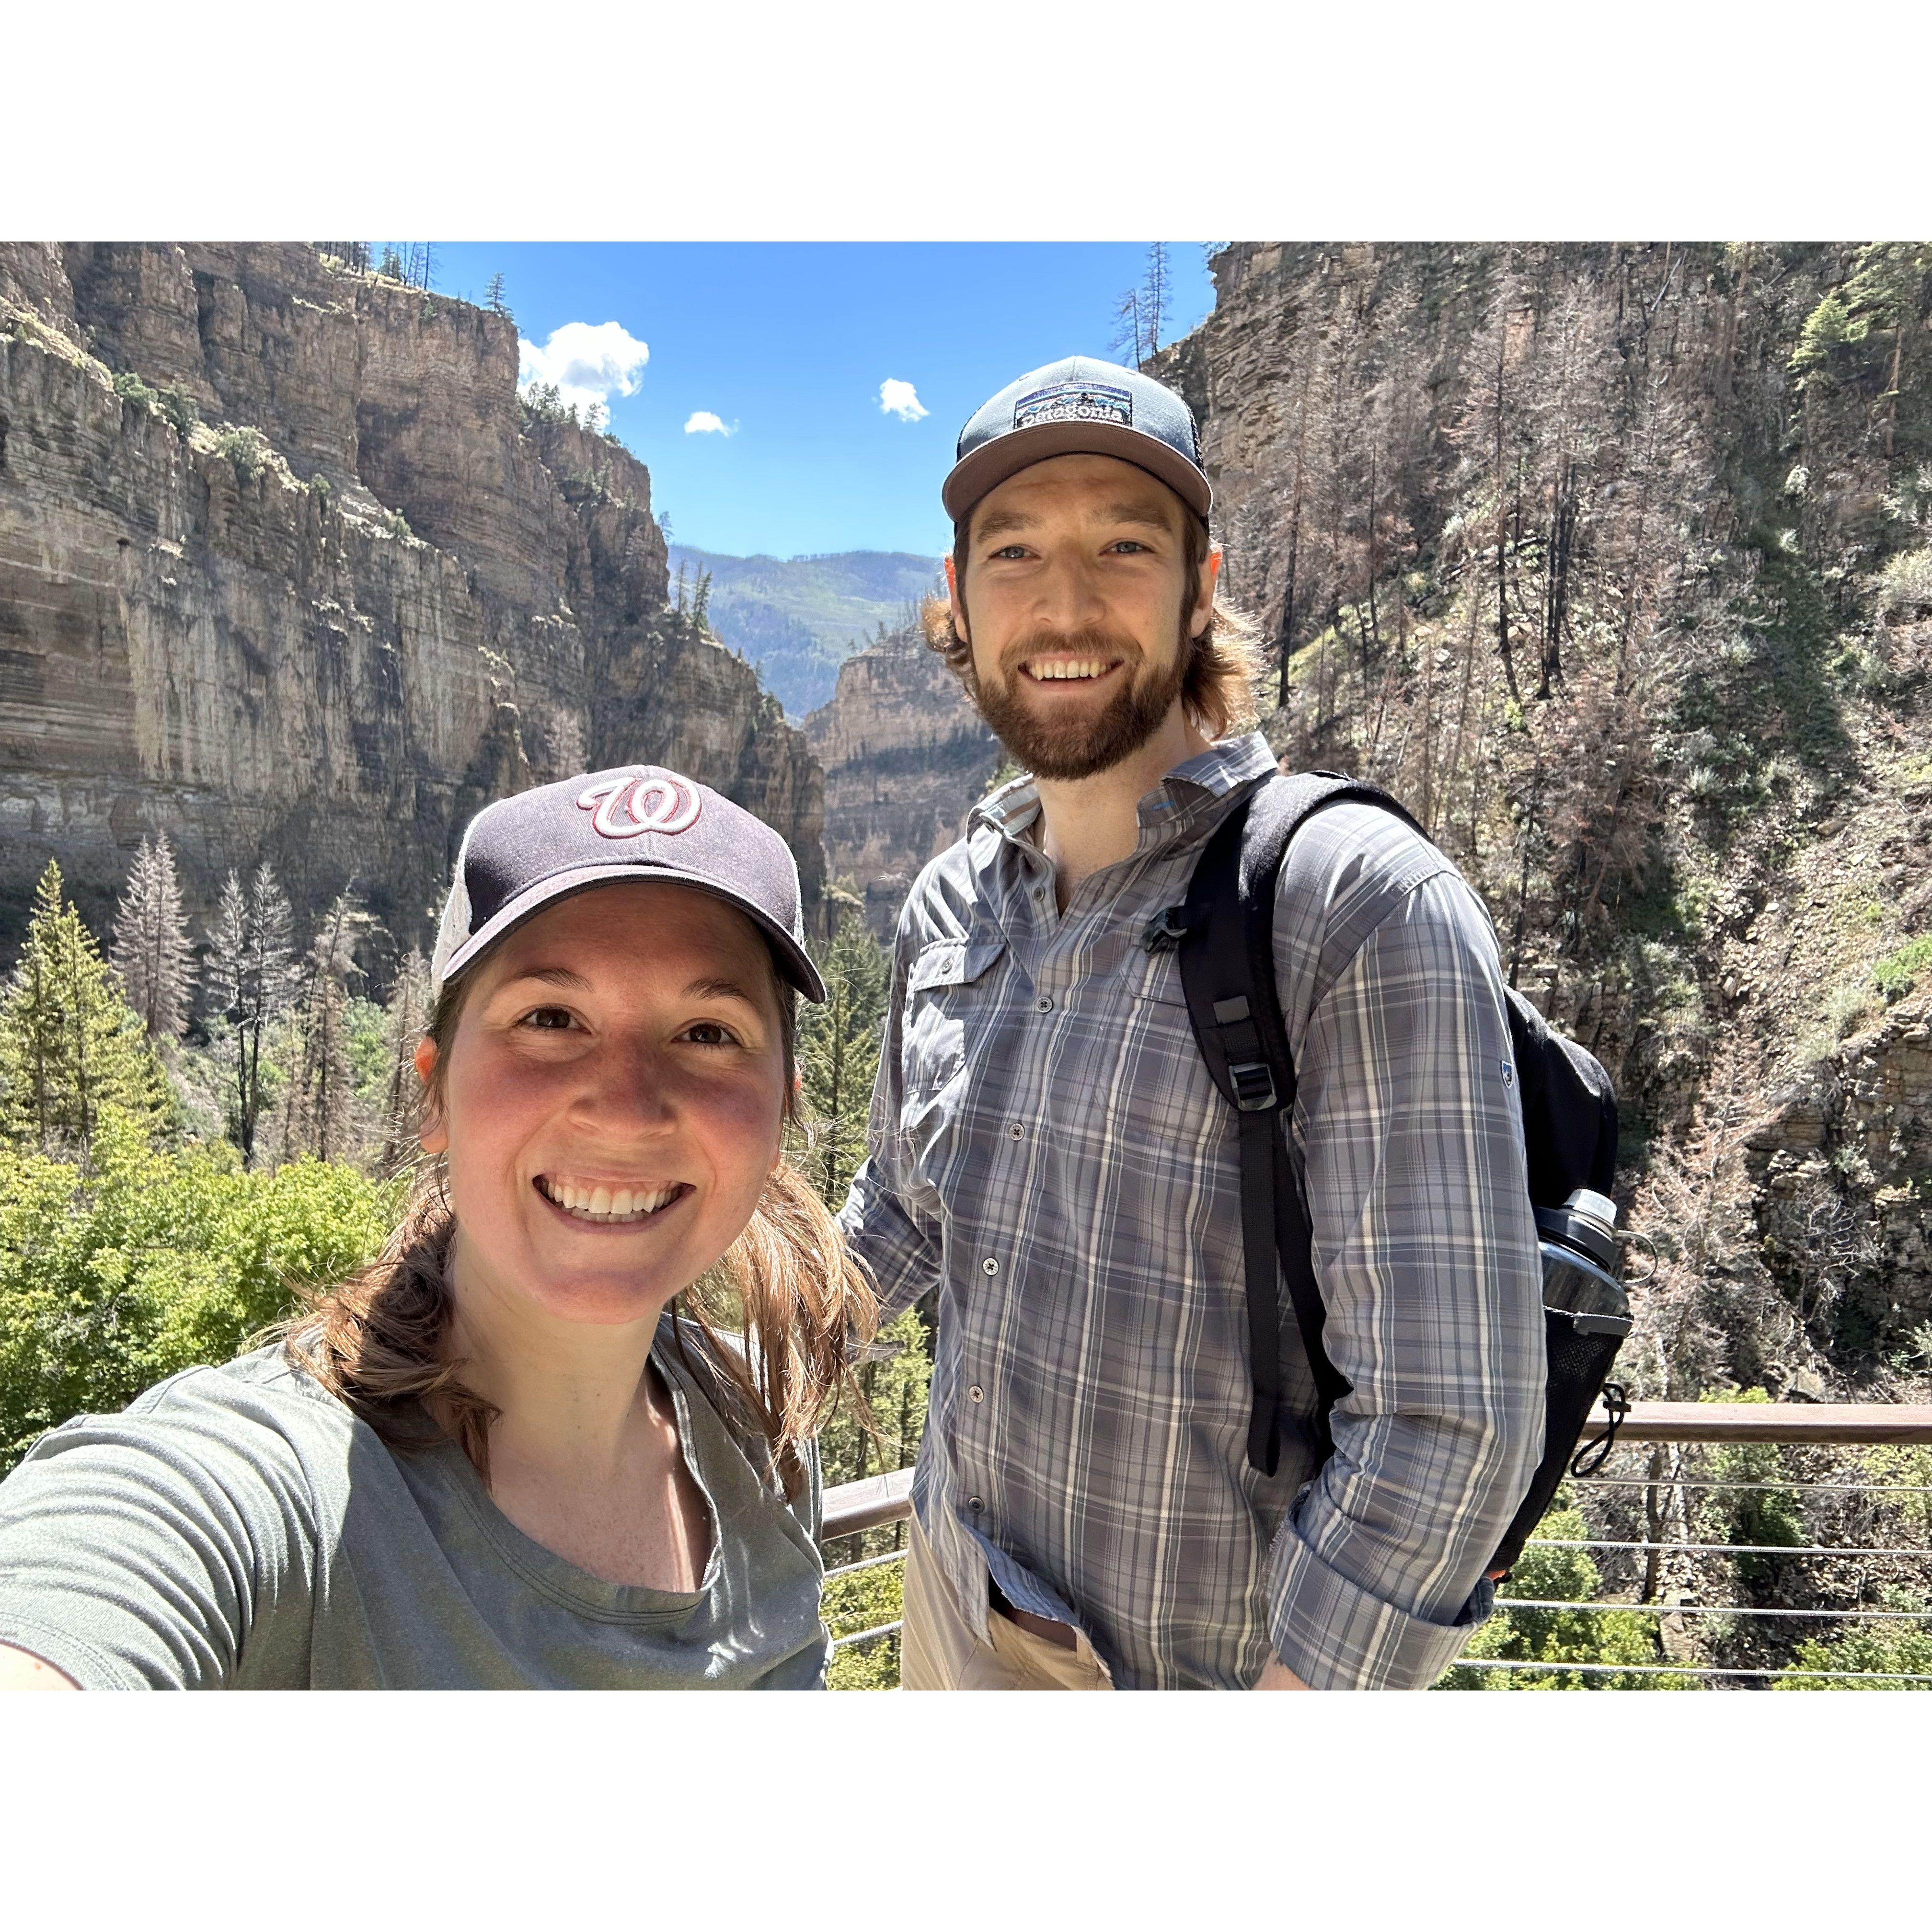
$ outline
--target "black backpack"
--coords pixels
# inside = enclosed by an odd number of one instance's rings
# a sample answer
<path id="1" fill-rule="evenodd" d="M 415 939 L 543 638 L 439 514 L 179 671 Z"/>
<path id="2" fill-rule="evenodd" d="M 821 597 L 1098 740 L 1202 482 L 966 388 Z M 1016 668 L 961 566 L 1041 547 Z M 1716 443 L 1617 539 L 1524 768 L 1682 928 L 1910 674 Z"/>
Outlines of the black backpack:
<path id="1" fill-rule="evenodd" d="M 1314 812 L 1345 801 L 1369 803 L 1395 814 L 1426 838 L 1429 835 L 1388 793 L 1341 775 L 1318 771 L 1267 781 L 1216 830 L 1197 862 L 1178 921 L 1169 913 L 1149 929 L 1149 945 L 1178 941 L 1180 970 L 1196 1041 L 1216 1086 L 1238 1114 L 1244 1249 L 1254 1390 L 1247 1454 L 1256 1468 L 1273 1475 L 1279 1461 L 1281 1388 L 1276 1258 L 1285 1278 L 1318 1398 L 1315 1430 L 1318 1467 L 1333 1451 L 1329 1412 L 1350 1388 L 1322 1346 L 1325 1313 L 1312 1270 L 1310 1227 L 1287 1149 L 1287 1120 L 1295 1097 L 1295 1076 L 1274 968 L 1275 883 L 1291 840 Z M 1576 1188 L 1609 1194 L 1615 1164 L 1618 1118 L 1612 1082 L 1598 1061 L 1576 1043 L 1550 1030 L 1538 1012 L 1512 988 L 1506 993 L 1518 1099 L 1524 1122 L 1529 1196 L 1538 1209 L 1558 1209 Z M 1506 1572 L 1548 1506 L 1573 1454 L 1622 1338 L 1599 1321 L 1580 1334 L 1568 1314 L 1545 1310 L 1549 1364 L 1544 1455 L 1528 1493 L 1488 1569 Z M 1612 1384 L 1612 1434 L 1622 1393 Z"/>

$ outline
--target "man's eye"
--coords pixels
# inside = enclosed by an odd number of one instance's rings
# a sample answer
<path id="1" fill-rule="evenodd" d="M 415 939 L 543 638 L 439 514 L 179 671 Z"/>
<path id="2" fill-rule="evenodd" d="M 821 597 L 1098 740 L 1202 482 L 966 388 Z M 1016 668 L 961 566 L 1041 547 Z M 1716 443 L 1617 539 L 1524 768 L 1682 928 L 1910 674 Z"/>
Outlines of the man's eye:
<path id="1" fill-rule="evenodd" d="M 1137 540 L 1123 539 L 1118 542 L 1110 548 L 1119 551 L 1130 552 L 1146 552 L 1150 547 Z"/>
<path id="2" fill-rule="evenodd" d="M 1024 558 L 1027 553 L 1024 546 L 1016 544 L 1003 547 L 992 554 L 993 559 L 1013 560 Z"/>
<path id="3" fill-rule="evenodd" d="M 704 1046 L 724 1046 L 738 1044 L 736 1036 L 720 1022 L 701 1021 L 686 1029 L 685 1037 L 695 1043 Z"/>

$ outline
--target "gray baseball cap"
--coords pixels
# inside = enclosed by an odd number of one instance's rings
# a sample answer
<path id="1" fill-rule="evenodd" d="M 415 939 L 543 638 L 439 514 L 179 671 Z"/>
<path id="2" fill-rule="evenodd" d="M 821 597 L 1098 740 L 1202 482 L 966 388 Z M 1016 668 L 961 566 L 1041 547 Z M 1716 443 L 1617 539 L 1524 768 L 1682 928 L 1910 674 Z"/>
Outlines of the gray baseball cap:
<path id="1" fill-rule="evenodd" d="M 956 462 L 942 488 L 944 507 L 956 524 L 988 492 L 1024 467 L 1052 457 L 1076 452 L 1117 457 L 1154 474 L 1204 519 L 1211 510 L 1214 492 L 1201 464 L 1198 432 L 1190 408 L 1175 392 L 1134 369 L 1076 356 L 1031 371 L 1002 389 L 971 416 L 958 436 Z"/>
<path id="2" fill-rule="evenodd" d="M 656 766 L 632 766 L 568 778 L 490 804 L 470 822 L 458 854 L 430 969 L 435 994 L 517 926 L 556 900 L 599 884 L 638 879 L 666 880 L 708 892 L 739 908 L 761 928 L 784 977 L 815 1003 L 825 1000 L 826 988 L 805 946 L 796 863 L 783 838 L 751 813 L 683 775 Z"/>

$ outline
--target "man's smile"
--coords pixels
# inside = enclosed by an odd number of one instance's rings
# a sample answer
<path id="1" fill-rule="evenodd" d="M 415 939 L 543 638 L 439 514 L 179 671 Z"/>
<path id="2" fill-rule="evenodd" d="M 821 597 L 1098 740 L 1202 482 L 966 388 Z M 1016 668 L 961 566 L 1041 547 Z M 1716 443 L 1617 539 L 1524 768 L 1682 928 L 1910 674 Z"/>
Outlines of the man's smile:
<path id="1" fill-rule="evenodd" d="M 538 1193 L 557 1211 L 580 1226 L 635 1226 L 655 1217 L 694 1191 L 688 1183 L 615 1183 L 559 1174 L 541 1174 L 533 1183 Z"/>
<path id="2" fill-rule="evenodd" d="M 1024 660 L 1018 668 L 1029 682 L 1091 682 L 1100 681 L 1121 668 L 1123 660 L 1118 658 L 1096 657 L 1040 656 Z"/>

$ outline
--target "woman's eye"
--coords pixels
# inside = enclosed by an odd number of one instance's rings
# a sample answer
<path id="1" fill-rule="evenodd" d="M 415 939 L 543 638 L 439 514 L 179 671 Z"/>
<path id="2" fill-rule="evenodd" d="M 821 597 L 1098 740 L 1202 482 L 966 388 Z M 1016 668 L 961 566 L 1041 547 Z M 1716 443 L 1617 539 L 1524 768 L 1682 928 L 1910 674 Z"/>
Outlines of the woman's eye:
<path id="1" fill-rule="evenodd" d="M 710 1046 L 736 1045 L 739 1043 L 735 1035 L 725 1026 L 717 1022 L 700 1022 L 694 1024 L 686 1030 L 685 1037 L 695 1044 Z"/>
<path id="2" fill-rule="evenodd" d="M 537 1008 L 525 1016 L 520 1024 L 536 1030 L 567 1030 L 572 1024 L 573 1016 L 567 1009 L 555 1006 Z"/>

